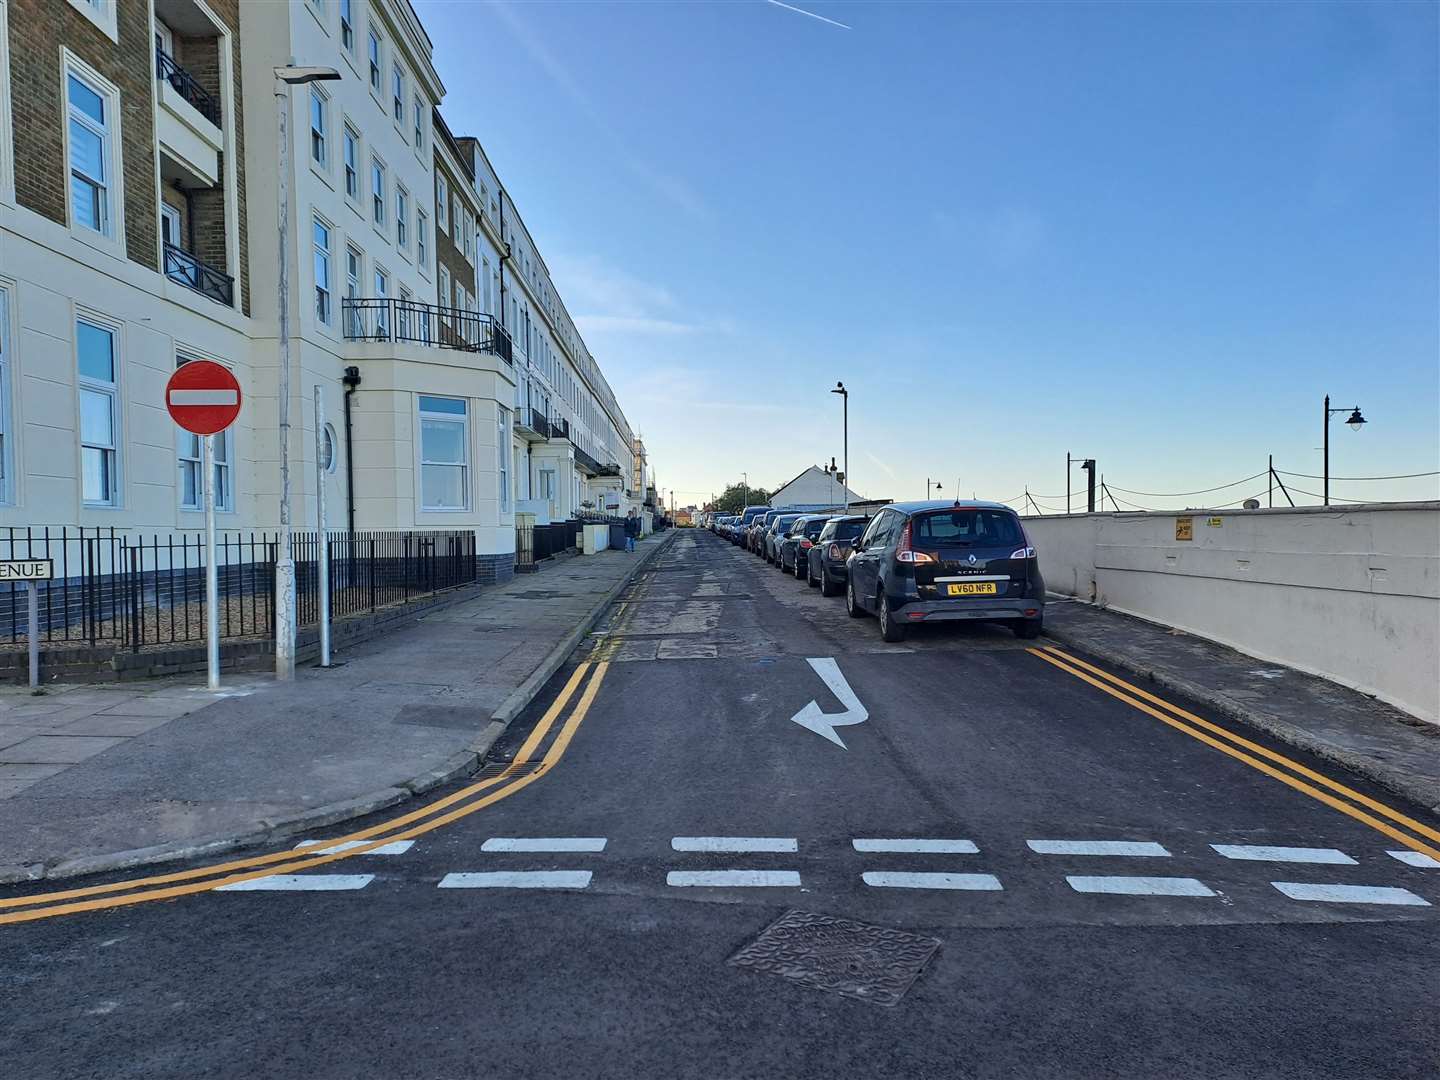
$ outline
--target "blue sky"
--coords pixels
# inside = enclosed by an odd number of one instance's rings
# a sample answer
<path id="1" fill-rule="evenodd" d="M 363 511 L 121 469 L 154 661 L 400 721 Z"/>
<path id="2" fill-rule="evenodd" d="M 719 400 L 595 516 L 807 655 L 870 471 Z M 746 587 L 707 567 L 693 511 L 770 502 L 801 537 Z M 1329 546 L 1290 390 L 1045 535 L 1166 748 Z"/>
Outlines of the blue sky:
<path id="1" fill-rule="evenodd" d="M 661 485 L 691 499 L 748 473 L 752 483 L 774 485 L 841 452 L 838 378 L 851 389 L 851 485 L 873 497 L 918 498 L 928 475 L 993 498 L 1064 492 L 1065 452 L 1096 457 L 1107 482 L 1130 491 L 1189 492 L 1276 467 L 1318 474 L 1321 397 L 1362 407 L 1370 423 L 1357 435 L 1335 423 L 1331 471 L 1343 477 L 1440 470 L 1440 236 L 1436 4 L 1029 4 L 799 3 L 849 30 L 765 2 L 501 4 L 416 0 L 449 93 L 444 109 L 454 131 L 479 137 L 519 206 L 587 340 L 651 452 Z M 1437 497 L 1432 478 L 1385 484 L 1334 484 L 1335 493 L 1363 498 Z M 1127 498 L 1147 506 L 1222 504 L 1264 489 L 1258 480 L 1205 498 Z"/>

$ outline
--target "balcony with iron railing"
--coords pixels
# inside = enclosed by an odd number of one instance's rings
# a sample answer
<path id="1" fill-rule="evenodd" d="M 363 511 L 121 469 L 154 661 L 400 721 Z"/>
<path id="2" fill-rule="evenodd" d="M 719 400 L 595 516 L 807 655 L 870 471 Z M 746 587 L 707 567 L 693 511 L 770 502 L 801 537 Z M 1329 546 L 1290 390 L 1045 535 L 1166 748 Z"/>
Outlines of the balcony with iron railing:
<path id="1" fill-rule="evenodd" d="M 157 47 L 155 52 L 156 78 L 169 84 L 181 98 L 212 124 L 218 128 L 221 124 L 220 100 L 200 85 L 198 81 L 169 54 Z"/>
<path id="2" fill-rule="evenodd" d="M 204 262 L 189 252 L 166 241 L 163 245 L 164 257 L 164 273 L 167 278 L 192 289 L 212 300 L 227 306 L 234 307 L 234 279 L 220 270 Z"/>
<path id="3" fill-rule="evenodd" d="M 515 425 L 518 434 L 535 440 L 544 441 L 549 439 L 551 434 L 551 420 L 541 411 L 531 406 L 522 406 L 516 409 L 515 420 Z"/>
<path id="4" fill-rule="evenodd" d="M 349 340 L 375 342 L 409 342 L 436 348 L 495 355 L 508 363 L 513 363 L 513 347 L 509 333 L 489 314 L 439 306 L 416 301 L 382 297 L 378 298 L 347 298 L 342 301 L 342 321 L 345 337 Z"/>

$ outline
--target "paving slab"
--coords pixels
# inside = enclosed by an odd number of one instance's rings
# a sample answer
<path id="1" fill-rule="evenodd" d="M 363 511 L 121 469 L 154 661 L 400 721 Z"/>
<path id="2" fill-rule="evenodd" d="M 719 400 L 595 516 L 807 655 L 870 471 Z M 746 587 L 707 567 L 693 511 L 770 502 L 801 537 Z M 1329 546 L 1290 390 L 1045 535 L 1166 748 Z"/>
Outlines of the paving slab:
<path id="1" fill-rule="evenodd" d="M 124 741 L 118 738 L 84 736 L 38 735 L 7 748 L 0 757 L 6 764 L 74 764 L 85 760 Z"/>
<path id="2" fill-rule="evenodd" d="M 1355 690 L 1278 664 L 1264 662 L 1217 643 L 1121 613 L 1067 598 L 1046 605 L 1046 634 L 1060 644 L 1087 653 L 1198 700 L 1207 701 L 1226 714 L 1266 732 L 1283 741 L 1339 763 L 1372 780 L 1427 807 L 1440 811 L 1440 725 L 1430 724 Z"/>

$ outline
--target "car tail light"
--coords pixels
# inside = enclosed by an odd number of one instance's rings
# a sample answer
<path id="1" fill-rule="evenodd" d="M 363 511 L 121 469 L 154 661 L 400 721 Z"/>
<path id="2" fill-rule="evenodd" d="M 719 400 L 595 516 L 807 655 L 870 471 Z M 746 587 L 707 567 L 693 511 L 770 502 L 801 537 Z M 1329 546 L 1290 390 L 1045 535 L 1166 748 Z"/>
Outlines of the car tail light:
<path id="1" fill-rule="evenodd" d="M 800 550 L 807 550 L 813 546 L 812 541 L 807 538 L 802 538 L 799 543 Z"/>
<path id="2" fill-rule="evenodd" d="M 911 525 L 908 521 L 905 526 L 897 549 L 896 556 L 897 561 L 907 563 L 930 563 L 936 561 L 934 557 L 928 553 L 914 550 L 911 546 Z"/>
<path id="3" fill-rule="evenodd" d="M 1022 548 L 1017 548 L 1009 554 L 1011 559 L 1031 559 L 1035 558 L 1035 549 L 1031 547 L 1024 547 Z"/>
<path id="4" fill-rule="evenodd" d="M 839 560 L 842 558 L 842 554 L 839 544 L 831 543 L 828 549 L 828 557 L 833 560 Z"/>

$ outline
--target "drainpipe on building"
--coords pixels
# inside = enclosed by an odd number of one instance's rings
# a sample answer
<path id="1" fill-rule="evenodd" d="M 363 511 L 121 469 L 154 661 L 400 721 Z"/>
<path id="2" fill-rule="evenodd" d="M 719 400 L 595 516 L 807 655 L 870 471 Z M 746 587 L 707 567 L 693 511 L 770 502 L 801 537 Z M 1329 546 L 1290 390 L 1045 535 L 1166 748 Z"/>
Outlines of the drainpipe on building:
<path id="1" fill-rule="evenodd" d="M 345 387 L 344 396 L 344 417 L 348 531 L 353 536 L 355 529 L 354 471 L 352 453 L 352 425 L 351 398 L 362 382 L 359 366 L 350 366 L 345 369 L 342 381 Z"/>

